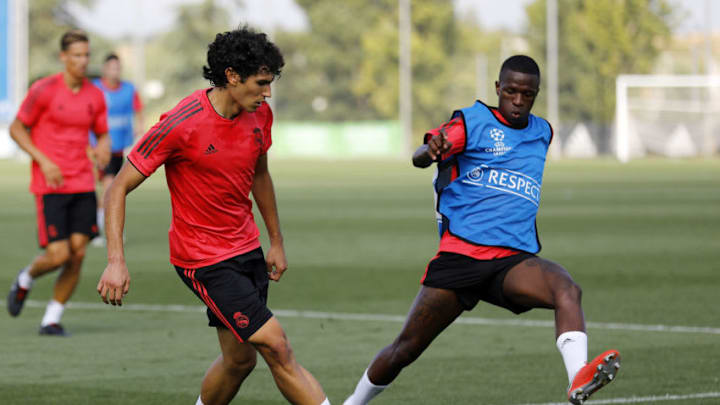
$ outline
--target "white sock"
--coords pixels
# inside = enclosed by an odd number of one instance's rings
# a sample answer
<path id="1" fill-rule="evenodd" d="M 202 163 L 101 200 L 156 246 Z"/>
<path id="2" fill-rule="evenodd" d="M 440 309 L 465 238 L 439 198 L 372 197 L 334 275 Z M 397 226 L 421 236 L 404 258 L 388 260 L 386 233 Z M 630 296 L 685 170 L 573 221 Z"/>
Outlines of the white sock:
<path id="1" fill-rule="evenodd" d="M 33 279 L 31 275 L 29 273 L 30 269 L 30 265 L 29 265 L 23 269 L 20 273 L 18 277 L 18 283 L 20 287 L 24 289 L 29 290 L 31 289 L 33 283 Z"/>
<path id="2" fill-rule="evenodd" d="M 326 399 L 319 405 L 331 405 L 328 399 L 327 400 L 327 396 Z"/>
<path id="3" fill-rule="evenodd" d="M 101 234 L 104 234 L 104 225 L 105 227 L 104 220 L 104 209 L 101 208 L 97 210 L 97 217 L 96 215 L 97 224 Z"/>
<path id="4" fill-rule="evenodd" d="M 374 384 L 369 380 L 366 369 L 363 375 L 358 383 L 354 392 L 351 396 L 346 399 L 343 405 L 365 405 L 372 399 L 383 391 L 388 385 L 381 386 Z"/>
<path id="5" fill-rule="evenodd" d="M 556 343 L 557 347 L 561 354 L 566 368 L 570 384 L 572 384 L 573 379 L 577 373 L 587 362 L 587 337 L 586 333 L 579 331 L 572 331 L 563 333 L 559 336 Z"/>
<path id="6" fill-rule="evenodd" d="M 204 404 L 201 399 L 201 395 L 199 395 L 195 405 L 204 405 Z"/>
<path id="7" fill-rule="evenodd" d="M 59 325 L 64 309 L 64 305 L 57 301 L 51 300 L 47 305 L 45 314 L 41 322 L 41 326 L 46 326 L 54 323 Z"/>

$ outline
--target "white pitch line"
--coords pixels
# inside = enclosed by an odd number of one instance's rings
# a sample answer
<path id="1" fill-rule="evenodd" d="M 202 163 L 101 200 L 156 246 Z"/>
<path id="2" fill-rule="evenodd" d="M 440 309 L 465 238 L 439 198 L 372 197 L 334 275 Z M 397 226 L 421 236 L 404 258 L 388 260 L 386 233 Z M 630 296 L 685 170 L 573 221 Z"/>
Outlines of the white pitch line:
<path id="1" fill-rule="evenodd" d="M 697 399 L 720 398 L 720 392 L 709 392 L 707 393 L 701 393 L 682 395 L 676 395 L 666 394 L 662 396 L 635 397 L 598 400 L 590 400 L 585 403 L 588 405 L 615 404 L 628 404 L 653 403 L 663 401 L 681 401 Z M 523 404 L 524 405 L 568 405 L 568 402 L 553 402 L 547 403 Z"/>
<path id="2" fill-rule="evenodd" d="M 271 310 L 276 315 L 280 317 L 315 319 L 325 319 L 405 323 L 406 316 L 402 315 L 345 313 L 293 310 L 281 310 Z M 591 329 L 656 332 L 685 333 L 692 333 L 720 335 L 720 328 L 706 327 L 658 325 L 616 323 L 587 322 L 587 326 Z M 505 326 L 534 327 L 550 328 L 555 326 L 553 321 L 513 319 L 497 319 L 470 317 L 460 317 L 454 322 L 459 324 Z M 205 306 L 134 304 L 125 304 L 120 308 L 133 311 L 168 312 L 205 312 Z M 71 309 L 80 309 L 99 310 L 113 308 L 103 303 L 70 302 L 67 307 Z M 28 300 L 25 304 L 29 307 L 44 308 L 46 303 L 38 301 Z M 0 306 L 6 306 L 3 301 Z"/>

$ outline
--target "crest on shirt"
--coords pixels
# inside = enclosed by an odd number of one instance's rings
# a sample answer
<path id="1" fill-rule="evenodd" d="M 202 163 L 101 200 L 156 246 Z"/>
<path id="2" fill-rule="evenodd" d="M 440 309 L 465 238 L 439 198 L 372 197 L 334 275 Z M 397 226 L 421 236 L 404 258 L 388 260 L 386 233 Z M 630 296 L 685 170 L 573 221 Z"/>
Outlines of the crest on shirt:
<path id="1" fill-rule="evenodd" d="M 496 156 L 502 156 L 513 148 L 505 145 L 503 141 L 505 137 L 504 130 L 497 128 L 491 128 L 489 132 L 489 136 L 493 141 L 493 147 L 489 147 L 485 148 L 485 152 L 491 153 Z"/>
<path id="2" fill-rule="evenodd" d="M 253 129 L 254 140 L 256 145 L 262 150 L 264 145 L 263 144 L 263 137 L 262 130 L 261 130 L 257 127 Z"/>
<path id="3" fill-rule="evenodd" d="M 488 166 L 484 164 L 476 167 L 471 170 L 467 173 L 467 179 L 462 181 L 472 184 L 477 185 L 481 185 L 486 169 L 488 169 Z"/>

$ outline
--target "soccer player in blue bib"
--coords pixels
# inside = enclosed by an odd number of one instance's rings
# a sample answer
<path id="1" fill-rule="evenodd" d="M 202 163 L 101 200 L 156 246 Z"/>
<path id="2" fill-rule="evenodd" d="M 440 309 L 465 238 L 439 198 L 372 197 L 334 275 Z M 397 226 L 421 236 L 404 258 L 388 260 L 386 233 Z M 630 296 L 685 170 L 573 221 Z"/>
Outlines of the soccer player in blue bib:
<path id="1" fill-rule="evenodd" d="M 569 378 L 568 400 L 575 405 L 583 403 L 589 396 L 614 379 L 620 366 L 620 354 L 615 350 L 609 350 L 587 363 L 587 338 L 581 300 L 581 289 L 561 265 L 537 256 L 540 246 L 535 222 L 540 199 L 544 166 L 553 131 L 548 121 L 529 113 L 539 92 L 540 72 L 534 59 L 516 54 L 503 63 L 496 86 L 499 107 L 490 107 L 479 101 L 471 106 L 454 112 L 450 120 L 425 135 L 424 145 L 419 147 L 412 158 L 414 166 L 424 169 L 437 161 L 437 173 L 434 183 L 440 244 L 437 255 L 431 260 L 421 281 L 422 285 L 398 337 L 378 353 L 360 380 L 353 394 L 345 401 L 345 405 L 364 405 L 383 390 L 428 347 L 431 342 L 465 310 L 470 310 L 481 300 L 507 309 L 517 314 L 536 308 L 547 308 L 555 311 L 557 345 L 565 365 Z"/>
<path id="2" fill-rule="evenodd" d="M 122 69 L 119 57 L 113 53 L 106 55 L 102 70 L 102 77 L 93 80 L 93 84 L 103 91 L 108 109 L 108 123 L 111 140 L 111 160 L 106 166 L 98 168 L 103 194 L 98 200 L 97 215 L 97 222 L 100 228 L 101 234 L 104 234 L 104 211 L 103 204 L 105 192 L 121 168 L 124 158 L 124 150 L 133 145 L 136 134 L 142 134 L 143 124 L 142 112 L 143 106 L 137 90 L 131 82 L 121 79 Z M 91 242 L 95 246 L 105 246 L 105 240 L 103 236 L 98 236 Z M 91 134 L 91 143 L 94 143 L 94 134 Z"/>

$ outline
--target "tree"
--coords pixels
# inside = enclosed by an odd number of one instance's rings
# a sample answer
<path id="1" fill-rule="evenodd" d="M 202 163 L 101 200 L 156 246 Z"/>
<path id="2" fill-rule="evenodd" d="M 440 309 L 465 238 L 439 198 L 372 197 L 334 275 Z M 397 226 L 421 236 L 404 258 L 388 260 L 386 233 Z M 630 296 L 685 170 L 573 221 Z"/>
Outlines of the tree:
<path id="1" fill-rule="evenodd" d="M 594 1 L 558 0 L 559 20 L 558 32 L 559 42 L 559 104 L 563 122 L 590 122 L 607 130 L 614 117 L 615 99 L 615 79 L 620 73 L 649 73 L 652 69 L 656 58 L 670 37 L 670 26 L 673 16 L 673 10 L 667 0 L 628 0 Z M 527 7 L 529 25 L 527 35 L 534 57 L 544 66 L 546 51 L 546 0 L 538 0 Z"/>
<path id="2" fill-rule="evenodd" d="M 397 0 L 347 0 L 340 2 L 317 0 L 296 0 L 305 10 L 310 20 L 311 32 L 299 34 L 284 33 L 278 36 L 278 43 L 287 56 L 286 79 L 278 82 L 280 97 L 278 110 L 283 118 L 333 120 L 398 119 L 398 15 Z M 457 22 L 451 3 L 443 0 L 413 0 L 412 7 L 413 126 L 416 131 L 426 130 L 448 118 L 453 109 L 471 104 L 475 93 L 475 54 L 480 51 L 487 53 L 497 50 L 497 43 L 480 34 L 479 27 L 469 20 Z M 328 102 L 326 111 L 313 111 L 311 104 L 315 97 L 324 97 Z"/>
<path id="3" fill-rule="evenodd" d="M 172 30 L 153 39 L 147 46 L 147 78 L 161 80 L 165 89 L 165 93 L 163 97 L 157 100 L 152 100 L 148 103 L 149 115 L 154 116 L 168 110 L 183 98 L 195 90 L 209 86 L 209 82 L 202 77 L 202 67 L 206 64 L 208 44 L 214 41 L 216 34 L 230 30 L 231 28 L 227 10 L 219 5 L 213 0 L 206 0 L 202 3 L 180 6 L 177 20 Z"/>

